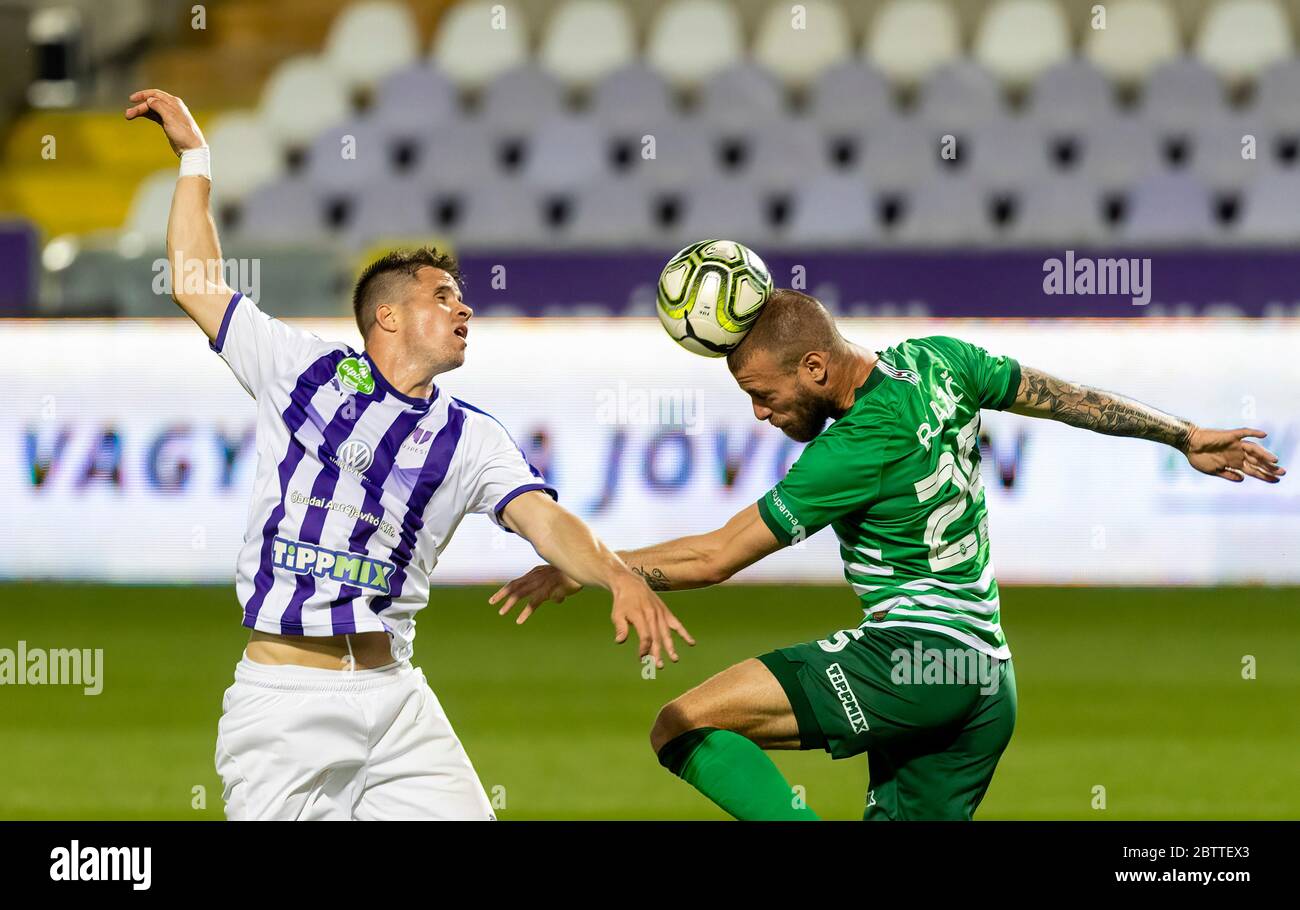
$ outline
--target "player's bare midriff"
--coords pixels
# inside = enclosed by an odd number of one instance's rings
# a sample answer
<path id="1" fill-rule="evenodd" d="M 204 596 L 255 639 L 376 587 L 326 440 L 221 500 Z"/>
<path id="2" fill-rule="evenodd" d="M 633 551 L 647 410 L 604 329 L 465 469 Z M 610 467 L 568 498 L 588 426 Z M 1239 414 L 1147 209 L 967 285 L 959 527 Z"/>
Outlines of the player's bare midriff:
<path id="1" fill-rule="evenodd" d="M 388 633 L 375 631 L 345 635 L 323 636 L 288 636 L 253 630 L 246 651 L 248 659 L 256 663 L 276 665 L 291 665 L 343 671 L 349 669 L 349 653 L 357 670 L 383 667 L 393 662 Z"/>

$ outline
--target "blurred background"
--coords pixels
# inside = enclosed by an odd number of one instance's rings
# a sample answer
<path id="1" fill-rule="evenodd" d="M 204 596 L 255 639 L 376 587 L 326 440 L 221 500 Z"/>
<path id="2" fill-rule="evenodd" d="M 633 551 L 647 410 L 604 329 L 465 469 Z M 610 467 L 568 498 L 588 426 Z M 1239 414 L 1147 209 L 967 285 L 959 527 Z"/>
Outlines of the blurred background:
<path id="1" fill-rule="evenodd" d="M 121 119 L 129 92 L 153 86 L 183 97 L 212 146 L 215 209 L 229 281 L 274 314 L 359 346 L 348 299 L 358 269 L 394 245 L 435 242 L 460 256 L 476 324 L 467 365 L 444 379 L 447 389 L 498 416 L 572 507 L 620 548 L 711 529 L 764 493 L 800 448 L 756 421 L 722 365 L 670 345 L 654 318 L 655 279 L 672 251 L 710 235 L 749 243 L 765 258 L 778 285 L 807 289 L 839 316 L 846 336 L 879 349 L 910 336 L 950 333 L 1070 378 L 1122 392 L 1209 425 L 1261 427 L 1285 465 L 1300 458 L 1300 0 L 668 0 L 277 0 L 0 0 L 0 330 L 8 394 L 0 415 L 0 647 L 104 649 L 104 691 L 0 685 L 0 817 L 220 818 L 219 784 L 210 762 L 221 695 L 243 642 L 231 580 L 254 466 L 253 405 L 171 301 L 163 240 L 177 163 L 156 126 Z M 980 438 L 1003 612 L 1021 689 L 1021 722 L 981 818 L 1294 818 L 1300 815 L 1300 497 L 1293 483 L 1228 485 L 1196 474 L 1171 451 L 991 412 Z M 609 647 L 601 597 L 587 592 L 516 630 L 484 605 L 487 593 L 537 559 L 521 541 L 469 518 L 439 565 L 416 652 L 504 818 L 719 818 L 718 812 L 657 766 L 644 740 L 658 705 L 733 661 L 858 622 L 829 531 L 752 568 L 736 584 L 671 600 L 701 643 L 679 666 L 643 680 L 633 655 Z M 793 754 L 778 761 L 825 816 L 861 815 L 866 762 Z"/>

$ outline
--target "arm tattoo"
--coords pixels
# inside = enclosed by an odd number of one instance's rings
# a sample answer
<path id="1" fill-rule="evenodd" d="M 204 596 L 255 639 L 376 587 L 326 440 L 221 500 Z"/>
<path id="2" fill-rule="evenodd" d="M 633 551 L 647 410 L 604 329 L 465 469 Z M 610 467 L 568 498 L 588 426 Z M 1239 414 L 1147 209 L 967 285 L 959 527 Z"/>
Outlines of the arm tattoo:
<path id="1" fill-rule="evenodd" d="M 671 580 L 658 568 L 647 569 L 641 566 L 630 566 L 632 571 L 643 578 L 648 587 L 654 591 L 667 591 L 671 589 Z"/>
<path id="2" fill-rule="evenodd" d="M 1186 452 L 1193 424 L 1122 396 L 1061 380 L 1031 368 L 1024 368 L 1014 408 L 1020 413 L 1051 418 L 1073 426 L 1089 429 L 1103 434 L 1150 439 Z"/>

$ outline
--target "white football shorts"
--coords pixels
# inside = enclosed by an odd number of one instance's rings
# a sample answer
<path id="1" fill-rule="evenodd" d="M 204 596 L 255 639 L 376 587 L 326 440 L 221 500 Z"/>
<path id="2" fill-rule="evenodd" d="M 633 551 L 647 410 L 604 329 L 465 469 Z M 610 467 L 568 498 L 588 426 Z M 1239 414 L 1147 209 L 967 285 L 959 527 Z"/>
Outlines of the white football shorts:
<path id="1" fill-rule="evenodd" d="M 216 768 L 222 779 L 226 815 L 229 820 L 494 820 L 492 807 L 465 752 L 421 670 L 404 661 L 375 669 L 344 671 L 254 663 L 245 655 L 236 667 L 234 683 L 225 691 L 216 747 Z"/>

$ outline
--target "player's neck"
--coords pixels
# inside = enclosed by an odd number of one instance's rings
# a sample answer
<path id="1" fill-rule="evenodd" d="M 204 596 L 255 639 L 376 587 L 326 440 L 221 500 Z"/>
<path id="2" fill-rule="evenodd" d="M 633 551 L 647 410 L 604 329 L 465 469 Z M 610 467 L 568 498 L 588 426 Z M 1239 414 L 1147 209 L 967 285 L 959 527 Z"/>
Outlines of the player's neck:
<path id="1" fill-rule="evenodd" d="M 378 348 L 367 348 L 367 354 L 386 383 L 402 395 L 415 399 L 429 399 L 434 393 L 434 379 L 438 371 L 429 367 L 428 363 L 379 346 Z"/>
<path id="2" fill-rule="evenodd" d="M 842 378 L 838 387 L 833 391 L 841 416 L 852 407 L 856 399 L 856 392 L 865 382 L 876 365 L 878 358 L 874 352 L 851 343 L 845 358 L 846 369 L 837 371 Z"/>

